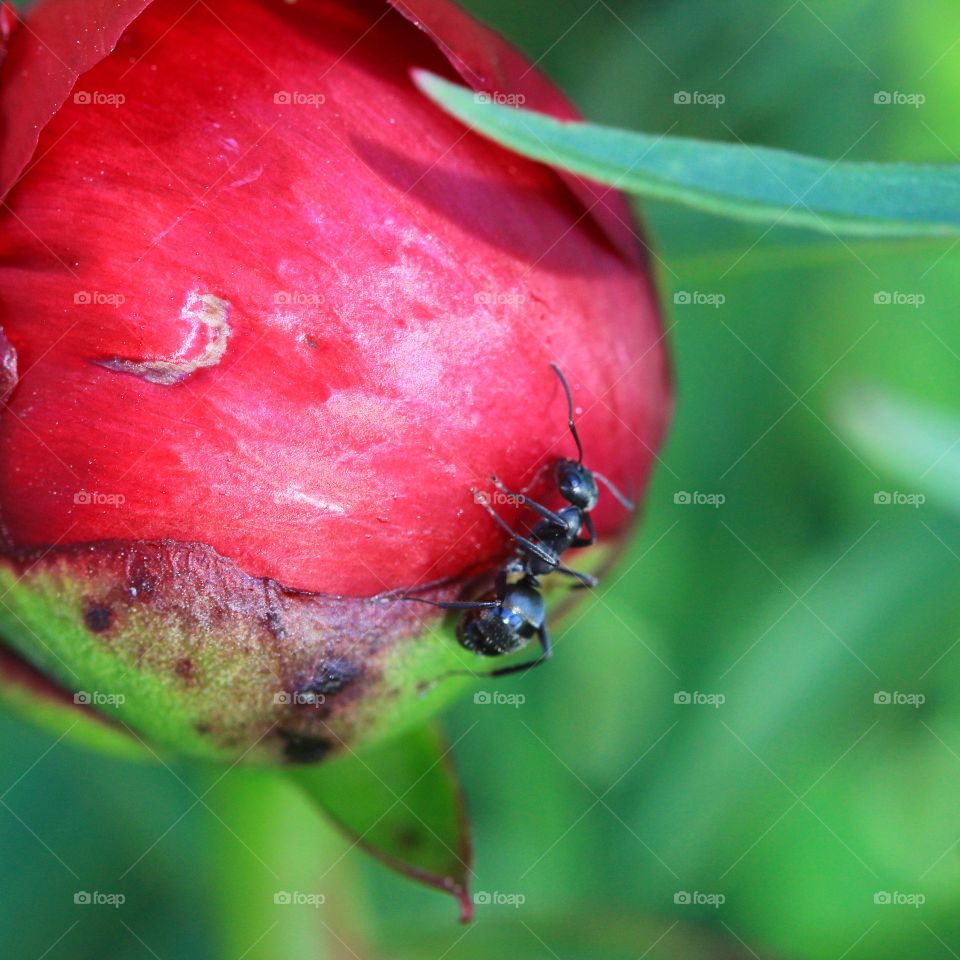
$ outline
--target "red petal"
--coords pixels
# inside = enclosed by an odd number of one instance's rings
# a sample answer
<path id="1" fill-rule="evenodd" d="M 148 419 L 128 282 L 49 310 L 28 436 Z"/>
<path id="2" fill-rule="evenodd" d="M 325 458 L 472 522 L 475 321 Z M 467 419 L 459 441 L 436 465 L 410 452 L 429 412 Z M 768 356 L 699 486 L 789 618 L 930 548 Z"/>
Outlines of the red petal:
<path id="1" fill-rule="evenodd" d="M 17 381 L 17 355 L 15 350 L 0 327 L 0 409 L 12 393 Z"/>
<path id="2" fill-rule="evenodd" d="M 522 95 L 526 108 L 549 114 L 559 119 L 577 119 L 580 115 L 576 109 L 551 82 L 511 45 L 493 31 L 480 24 L 450 0 L 389 0 L 390 4 L 428 34 L 469 86 L 478 91 Z M 625 198 L 618 191 L 564 171 L 557 171 L 619 250 L 632 259 L 637 258 L 640 248 L 632 214 Z"/>
<path id="3" fill-rule="evenodd" d="M 19 19 L 15 8 L 4 0 L 0 0 L 0 64 L 1 66 L 5 58 L 11 36 L 14 30 L 19 25 Z"/>
<path id="4" fill-rule="evenodd" d="M 4 131 L 0 146 L 0 200 L 4 197 L 28 164 L 36 149 L 40 132 L 63 104 L 79 76 L 102 60 L 113 49 L 123 31 L 148 4 L 151 0 L 43 0 L 30 11 L 28 23 L 13 33 L 0 79 L 0 127 Z"/>
<path id="5" fill-rule="evenodd" d="M 556 360 L 571 378 L 589 463 L 619 484 L 640 490 L 663 431 L 669 404 L 662 336 L 649 278 L 611 249 L 555 174 L 466 131 L 416 92 L 408 77 L 412 65 L 452 74 L 429 40 L 380 4 L 317 2 L 269 5 L 237 0 L 210 5 L 158 0 L 130 26 L 116 51 L 84 76 L 81 92 L 125 96 L 125 104 L 67 102 L 43 132 L 37 161 L 12 193 L 0 236 L 0 321 L 19 356 L 20 380 L 0 421 L 0 507 L 8 534 L 18 546 L 157 538 L 207 543 L 254 575 L 321 592 L 362 595 L 489 566 L 505 539 L 468 493 L 495 472 L 514 487 L 532 480 L 538 468 L 572 452 L 562 396 L 548 363 Z M 278 91 L 323 92 L 323 108 L 274 101 Z M 623 524 L 623 513 L 607 499 L 597 521 L 608 532 Z"/>
<path id="6" fill-rule="evenodd" d="M 18 31 L 16 42 L 10 44 L 9 61 L 0 76 L 0 126 L 5 132 L 0 144 L 0 201 L 4 198 L 33 156 L 42 129 L 64 102 L 79 77 L 113 50 L 121 34 L 153 0 L 42 0 L 31 10 L 29 29 Z M 475 20 L 449 0 L 387 0 L 394 7 L 429 35 L 462 77 L 476 91 L 522 93 L 528 107 L 566 120 L 580 116 L 570 102 L 508 42 Z M 640 250 L 633 218 L 625 198 L 617 191 L 561 170 L 560 175 L 617 247 L 627 256 L 635 258 Z M 17 14 L 4 0 L 0 4 L 0 65 Z"/>

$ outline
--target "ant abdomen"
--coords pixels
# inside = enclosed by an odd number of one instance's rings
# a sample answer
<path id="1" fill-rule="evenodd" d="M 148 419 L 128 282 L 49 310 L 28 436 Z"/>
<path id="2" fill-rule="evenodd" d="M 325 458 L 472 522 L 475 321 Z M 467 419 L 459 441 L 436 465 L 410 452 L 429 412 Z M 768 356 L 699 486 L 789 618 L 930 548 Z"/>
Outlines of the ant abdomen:
<path id="1" fill-rule="evenodd" d="M 458 638 L 461 645 L 466 649 L 481 656 L 494 657 L 505 655 L 519 649 L 523 642 L 517 630 L 503 621 L 502 617 L 492 610 L 468 612 L 458 627 Z"/>

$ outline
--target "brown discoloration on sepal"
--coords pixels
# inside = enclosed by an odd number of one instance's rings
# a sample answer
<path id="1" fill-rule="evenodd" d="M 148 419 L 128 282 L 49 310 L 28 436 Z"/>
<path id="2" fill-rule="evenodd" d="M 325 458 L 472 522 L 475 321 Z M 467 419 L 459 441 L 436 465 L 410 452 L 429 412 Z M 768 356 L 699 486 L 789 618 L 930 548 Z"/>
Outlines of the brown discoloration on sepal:
<path id="1" fill-rule="evenodd" d="M 383 738 L 426 712 L 417 691 L 421 682 L 446 669 L 462 654 L 451 637 L 436 632 L 436 612 L 414 603 L 329 597 L 290 590 L 273 581 L 249 576 L 207 546 L 166 541 L 108 542 L 9 555 L 0 560 L 0 587 L 9 591 L 0 607 L 0 626 L 7 644 L 64 688 L 123 698 L 122 704 L 103 707 L 104 713 L 152 743 L 203 755 L 257 762 L 307 762 L 335 755 L 344 749 Z"/>

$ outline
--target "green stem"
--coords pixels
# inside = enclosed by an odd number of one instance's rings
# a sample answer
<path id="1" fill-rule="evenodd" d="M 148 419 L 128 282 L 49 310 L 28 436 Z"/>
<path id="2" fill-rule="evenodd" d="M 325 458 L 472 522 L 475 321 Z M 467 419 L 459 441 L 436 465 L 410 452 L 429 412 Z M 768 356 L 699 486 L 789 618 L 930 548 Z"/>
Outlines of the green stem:
<path id="1" fill-rule="evenodd" d="M 368 952 L 356 945 L 357 926 L 351 915 L 357 913 L 352 878 L 344 876 L 351 867 L 353 854 L 347 853 L 346 844 L 293 783 L 278 772 L 233 769 L 216 784 L 205 799 L 218 819 L 211 821 L 210 833 L 213 856 L 212 891 L 221 915 L 222 960 L 286 960 L 296 957 L 324 960 L 354 953 L 364 956 Z"/>

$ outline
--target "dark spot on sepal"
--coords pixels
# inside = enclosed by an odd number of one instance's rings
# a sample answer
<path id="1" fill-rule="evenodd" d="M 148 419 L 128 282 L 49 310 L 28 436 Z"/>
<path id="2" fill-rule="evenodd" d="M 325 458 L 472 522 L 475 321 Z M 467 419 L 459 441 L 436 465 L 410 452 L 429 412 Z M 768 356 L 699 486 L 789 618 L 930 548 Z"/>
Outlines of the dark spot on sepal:
<path id="1" fill-rule="evenodd" d="M 336 694 L 355 681 L 361 672 L 361 668 L 356 664 L 345 658 L 333 658 L 325 662 L 319 667 L 311 678 L 298 686 L 297 693 L 301 695 L 316 695 L 327 696 Z"/>
<path id="2" fill-rule="evenodd" d="M 324 738 L 304 735 L 282 729 L 278 729 L 277 733 L 284 742 L 284 757 L 291 763 L 315 763 L 324 759 L 334 748 L 335 744 Z"/>
<path id="3" fill-rule="evenodd" d="M 174 671 L 179 677 L 185 680 L 193 680 L 195 676 L 195 666 L 193 660 L 188 657 L 184 657 L 177 660 L 174 665 Z"/>
<path id="4" fill-rule="evenodd" d="M 102 604 L 92 604 L 86 610 L 84 616 L 84 620 L 87 627 L 93 632 L 98 633 L 102 633 L 106 631 L 112 626 L 114 617 L 113 612 L 110 607 Z"/>
<path id="5" fill-rule="evenodd" d="M 130 566 L 127 579 L 128 594 L 131 600 L 142 601 L 149 601 L 153 599 L 157 588 L 156 579 L 151 573 L 145 559 L 138 558 Z"/>

